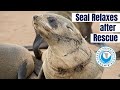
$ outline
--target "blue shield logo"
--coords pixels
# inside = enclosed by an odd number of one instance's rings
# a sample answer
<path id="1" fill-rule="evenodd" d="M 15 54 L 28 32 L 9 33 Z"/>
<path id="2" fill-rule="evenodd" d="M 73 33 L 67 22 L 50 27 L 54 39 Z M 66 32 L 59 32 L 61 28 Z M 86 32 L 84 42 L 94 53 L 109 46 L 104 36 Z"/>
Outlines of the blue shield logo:
<path id="1" fill-rule="evenodd" d="M 116 54 L 114 50 L 112 48 L 105 46 L 106 47 L 101 47 L 96 53 L 96 60 L 99 65 L 103 67 L 108 67 L 112 65 L 116 60 Z"/>

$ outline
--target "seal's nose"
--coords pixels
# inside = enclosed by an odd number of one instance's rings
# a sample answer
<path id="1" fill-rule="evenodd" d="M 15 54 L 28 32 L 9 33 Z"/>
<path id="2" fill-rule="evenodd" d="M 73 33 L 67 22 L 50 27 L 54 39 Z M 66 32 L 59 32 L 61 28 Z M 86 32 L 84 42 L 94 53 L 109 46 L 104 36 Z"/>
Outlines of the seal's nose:
<path id="1" fill-rule="evenodd" d="M 37 20 L 35 19 L 39 16 L 36 15 L 32 17 L 34 18 L 32 19 Z"/>

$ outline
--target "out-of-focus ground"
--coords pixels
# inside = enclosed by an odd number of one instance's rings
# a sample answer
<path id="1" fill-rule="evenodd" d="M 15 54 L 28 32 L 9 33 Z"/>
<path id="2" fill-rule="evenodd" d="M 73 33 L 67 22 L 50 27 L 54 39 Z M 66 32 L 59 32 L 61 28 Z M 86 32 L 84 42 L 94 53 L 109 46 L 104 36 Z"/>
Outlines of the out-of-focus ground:
<path id="1" fill-rule="evenodd" d="M 33 41 L 35 37 L 35 32 L 32 25 L 32 19 L 33 15 L 37 15 L 42 13 L 46 13 L 42 11 L 31 11 L 33 12 L 29 11 L 0 11 L 0 43 L 11 43 L 21 45 L 32 45 Z M 118 60 L 117 59 L 116 63 L 111 66 L 112 67 L 105 68 L 104 72 L 102 76 L 102 79 L 119 79 L 120 77 L 120 61 Z M 99 27 L 96 27 L 100 24 L 96 23 L 95 23 L 92 28 L 93 28 L 95 32 L 99 32 L 96 30 L 98 30 L 97 28 Z"/>

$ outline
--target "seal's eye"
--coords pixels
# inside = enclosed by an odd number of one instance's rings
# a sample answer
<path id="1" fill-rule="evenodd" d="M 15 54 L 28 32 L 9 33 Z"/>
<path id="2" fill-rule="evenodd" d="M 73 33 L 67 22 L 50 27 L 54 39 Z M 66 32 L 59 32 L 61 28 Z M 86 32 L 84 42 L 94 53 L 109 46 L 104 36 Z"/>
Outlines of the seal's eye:
<path id="1" fill-rule="evenodd" d="M 57 20 L 55 17 L 49 17 L 47 18 L 49 25 L 53 28 L 57 28 L 58 27 Z"/>
<path id="2" fill-rule="evenodd" d="M 73 31 L 73 29 L 67 25 L 66 26 L 68 29 L 69 30 Z"/>
<path id="3" fill-rule="evenodd" d="M 53 23 L 57 20 L 53 17 L 49 17 L 47 18 L 50 23 Z"/>

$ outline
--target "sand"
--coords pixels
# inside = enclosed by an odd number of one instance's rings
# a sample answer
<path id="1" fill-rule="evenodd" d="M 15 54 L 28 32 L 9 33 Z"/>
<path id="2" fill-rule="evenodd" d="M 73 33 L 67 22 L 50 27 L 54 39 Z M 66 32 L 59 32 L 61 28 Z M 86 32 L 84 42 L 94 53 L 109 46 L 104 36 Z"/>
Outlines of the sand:
<path id="1" fill-rule="evenodd" d="M 35 37 L 35 32 L 32 25 L 32 19 L 33 15 L 37 15 L 41 13 L 46 13 L 42 11 L 0 11 L 0 43 L 12 43 L 24 46 L 25 45 L 32 45 L 33 43 L 33 41 Z M 111 67 L 105 68 L 103 75 L 102 74 L 102 79 L 119 79 L 120 77 L 120 61 L 118 60 L 117 59 L 116 63 L 114 63 Z M 98 28 L 97 25 L 94 25 L 94 28 Z M 97 33 L 97 29 L 95 29 L 96 31 Z"/>

